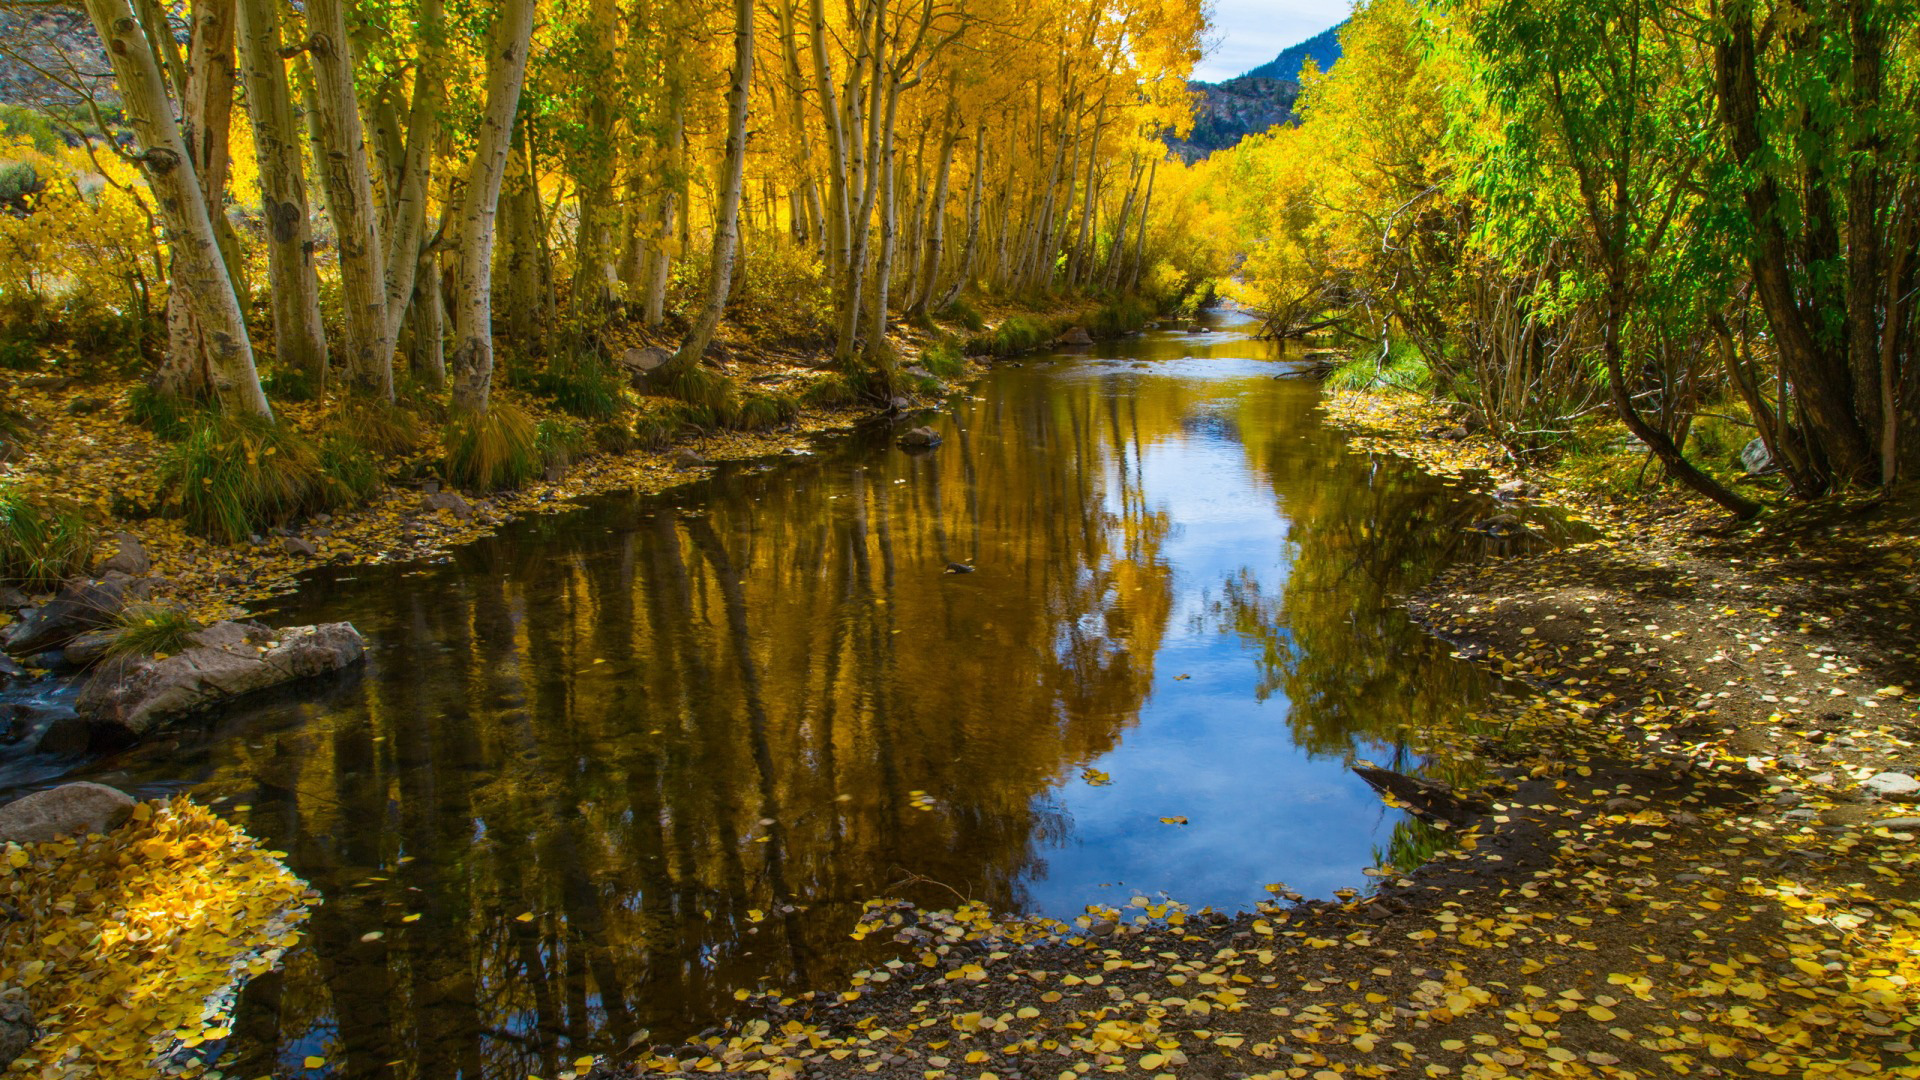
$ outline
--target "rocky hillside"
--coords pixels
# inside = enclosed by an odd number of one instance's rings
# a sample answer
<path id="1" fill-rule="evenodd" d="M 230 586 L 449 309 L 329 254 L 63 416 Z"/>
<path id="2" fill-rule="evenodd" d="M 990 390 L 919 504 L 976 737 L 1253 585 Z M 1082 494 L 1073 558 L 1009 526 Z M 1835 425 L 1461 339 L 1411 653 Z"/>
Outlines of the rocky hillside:
<path id="1" fill-rule="evenodd" d="M 1299 80 L 1305 62 L 1310 58 L 1321 72 L 1328 70 L 1341 58 L 1340 32 L 1346 26 L 1344 22 L 1306 41 L 1282 51 L 1275 59 L 1250 70 L 1247 75 L 1282 79 Z"/>
<path id="2" fill-rule="evenodd" d="M 1294 123 L 1293 106 L 1300 93 L 1300 84 L 1292 80 L 1247 75 L 1215 84 L 1195 82 L 1188 85 L 1198 94 L 1194 106 L 1195 126 L 1187 140 L 1166 140 L 1174 153 L 1189 163 L 1206 157 L 1216 151 L 1232 147 L 1248 135 L 1263 132 L 1276 125 Z"/>

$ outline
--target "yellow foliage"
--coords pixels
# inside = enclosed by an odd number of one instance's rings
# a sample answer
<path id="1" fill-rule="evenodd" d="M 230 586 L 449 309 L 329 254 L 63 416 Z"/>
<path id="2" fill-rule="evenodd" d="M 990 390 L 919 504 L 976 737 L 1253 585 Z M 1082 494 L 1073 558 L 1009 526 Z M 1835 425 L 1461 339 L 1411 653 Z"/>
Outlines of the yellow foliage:
<path id="1" fill-rule="evenodd" d="M 163 243 L 145 200 L 144 183 L 134 166 L 102 147 L 63 148 L 49 154 L 36 151 L 29 140 L 0 140 L 0 162 L 31 163 L 45 187 L 31 198 L 31 212 L 22 215 L 0 214 L 0 294 L 10 299 L 46 299 L 61 295 L 80 294 L 114 304 L 159 303 L 166 277 Z"/>
<path id="2" fill-rule="evenodd" d="M 305 917 L 306 885 L 243 832 L 183 797 L 169 804 L 141 803 L 131 822 L 110 834 L 9 847 L 0 863 L 0 896 L 28 922 L 0 941 L 0 982 L 26 988 L 42 1036 L 12 1068 L 39 1076 L 151 1077 L 156 1059 L 225 1036 L 235 989 L 249 977 L 270 970 L 297 939 L 295 928 Z"/>

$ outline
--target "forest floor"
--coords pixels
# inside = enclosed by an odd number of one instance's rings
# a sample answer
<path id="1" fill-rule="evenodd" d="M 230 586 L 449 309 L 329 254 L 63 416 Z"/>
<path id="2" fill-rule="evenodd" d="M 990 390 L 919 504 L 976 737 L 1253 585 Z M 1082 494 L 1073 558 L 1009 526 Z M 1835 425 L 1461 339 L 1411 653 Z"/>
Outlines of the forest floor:
<path id="1" fill-rule="evenodd" d="M 875 904 L 856 935 L 892 935 L 904 952 L 841 990 L 760 997 L 731 1028 L 680 1047 L 641 1047 L 576 1075 L 602 1077 L 726 1072 L 971 1080 L 1065 1080 L 1100 1073 L 1176 1078 L 1831 1076 L 1920 1078 L 1920 806 L 1920 653 L 1920 506 L 1854 498 L 1774 511 L 1746 527 L 1677 494 L 1611 504 L 1544 471 L 1527 475 L 1539 494 L 1602 526 L 1596 542 L 1455 570 L 1408 603 L 1433 632 L 1505 677 L 1512 692 L 1480 731 L 1428 733 L 1430 746 L 1481 759 L 1490 780 L 1480 792 L 1434 793 L 1425 808 L 1450 818 L 1457 845 L 1370 893 L 1231 916 L 1147 903 L 1062 924 Z M 1488 440 L 1441 437 L 1454 423 L 1445 411 L 1413 397 L 1338 395 L 1326 407 L 1362 449 L 1411 456 L 1437 472 L 1511 480 L 1507 456 Z"/>

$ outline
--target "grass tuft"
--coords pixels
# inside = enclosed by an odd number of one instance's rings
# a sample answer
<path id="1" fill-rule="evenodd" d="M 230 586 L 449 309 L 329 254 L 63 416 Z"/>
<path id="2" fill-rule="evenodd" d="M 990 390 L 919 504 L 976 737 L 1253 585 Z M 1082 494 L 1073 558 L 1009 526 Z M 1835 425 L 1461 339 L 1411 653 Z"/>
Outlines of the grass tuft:
<path id="1" fill-rule="evenodd" d="M 574 416 L 592 420 L 609 420 L 619 415 L 625 408 L 622 381 L 614 374 L 611 364 L 596 350 L 581 348 L 553 357 L 545 370 L 528 379 L 528 387 L 535 392 L 551 398 L 560 409 Z"/>
<path id="2" fill-rule="evenodd" d="M 789 424 L 797 418 L 801 408 L 798 399 L 789 394 L 778 392 L 749 392 L 741 401 L 733 426 L 744 431 L 764 431 L 773 430 Z"/>
<path id="3" fill-rule="evenodd" d="M 933 375 L 943 378 L 954 378 L 964 374 L 966 365 L 957 340 L 950 338 L 944 338 L 924 350 L 920 356 L 920 365 Z"/>
<path id="4" fill-rule="evenodd" d="M 444 466 L 449 482 L 468 490 L 485 491 L 519 488 L 541 471 L 537 428 L 530 415 L 515 405 L 497 402 L 483 413 L 454 416 L 443 431 Z"/>
<path id="5" fill-rule="evenodd" d="M 973 333 L 979 333 L 985 329 L 985 321 L 982 315 L 962 298 L 956 298 L 953 302 L 940 310 L 937 314 L 942 321 L 958 325 Z"/>
<path id="6" fill-rule="evenodd" d="M 733 380 L 726 376 L 696 364 L 670 371 L 665 368 L 657 370 L 650 378 L 650 385 L 658 393 L 706 410 L 711 414 L 715 422 L 712 426 L 724 426 L 731 422 L 739 407 L 739 396 Z"/>
<path id="7" fill-rule="evenodd" d="M 194 403 L 160 393 L 151 383 L 142 382 L 132 388 L 127 395 L 127 418 L 132 423 L 148 429 L 157 438 L 175 443 L 186 437 L 191 430 L 198 410 Z"/>
<path id="8" fill-rule="evenodd" d="M 0 581 L 32 590 L 50 588 L 66 578 L 84 573 L 90 568 L 95 541 L 93 530 L 78 506 L 63 500 L 36 499 L 10 488 L 0 487 Z"/>
<path id="9" fill-rule="evenodd" d="M 420 418 L 405 408 L 383 400 L 362 398 L 349 401 L 328 421 L 329 431 L 347 435 L 373 454 L 385 458 L 408 456 L 418 451 L 423 441 Z"/>
<path id="10" fill-rule="evenodd" d="M 321 449 L 299 433 L 256 416 L 228 414 L 203 416 L 182 442 L 163 456 L 158 475 L 166 502 L 183 514 L 190 530 L 223 542 L 238 543 L 266 526 L 282 524 L 301 515 L 348 502 L 354 485 L 329 477 Z"/>
<path id="11" fill-rule="evenodd" d="M 182 610 L 156 604 L 135 604 L 128 607 L 115 617 L 116 631 L 107 651 L 108 658 L 127 659 L 171 656 L 192 647 L 192 636 L 204 628 Z"/>

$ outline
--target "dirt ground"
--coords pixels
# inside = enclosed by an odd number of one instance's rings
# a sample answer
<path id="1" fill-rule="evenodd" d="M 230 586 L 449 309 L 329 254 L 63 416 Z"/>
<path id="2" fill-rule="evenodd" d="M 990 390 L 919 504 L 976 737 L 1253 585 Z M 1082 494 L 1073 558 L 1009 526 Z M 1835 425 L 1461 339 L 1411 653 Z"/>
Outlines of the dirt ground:
<path id="1" fill-rule="evenodd" d="M 1516 688 L 1478 730 L 1431 735 L 1484 762 L 1490 783 L 1477 793 L 1412 789 L 1405 797 L 1456 836 L 1455 845 L 1415 872 L 1383 881 L 1372 893 L 1229 916 L 1156 904 L 1087 915 L 1072 926 L 876 904 L 855 934 L 893 936 L 902 955 L 842 989 L 756 999 L 739 1024 L 683 1047 L 647 1046 L 560 1078 L 727 1072 L 974 1080 L 1066 1080 L 1099 1072 L 1156 1078 L 1839 1076 L 1920 1078 L 1920 806 L 1920 714 L 1920 512 L 1913 503 L 1854 499 L 1780 510 L 1744 528 L 1679 495 L 1608 506 L 1544 473 L 1525 477 L 1539 492 L 1601 526 L 1603 538 L 1580 546 L 1457 570 L 1408 603 L 1433 631 Z M 1497 446 L 1441 437 L 1446 418 L 1416 400 L 1334 397 L 1327 410 L 1366 448 L 1414 457 L 1441 473 L 1483 469 L 1489 485 L 1514 478 Z"/>

